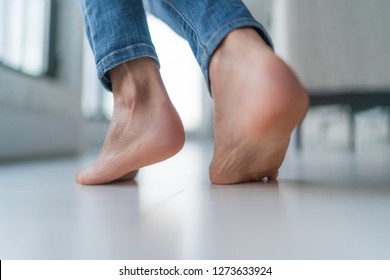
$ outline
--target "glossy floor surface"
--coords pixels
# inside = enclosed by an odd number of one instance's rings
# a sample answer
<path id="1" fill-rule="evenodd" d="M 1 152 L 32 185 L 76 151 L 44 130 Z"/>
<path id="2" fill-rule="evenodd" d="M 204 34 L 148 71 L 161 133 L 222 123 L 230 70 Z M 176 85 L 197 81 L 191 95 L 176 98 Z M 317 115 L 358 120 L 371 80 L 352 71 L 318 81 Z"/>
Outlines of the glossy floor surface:
<path id="1" fill-rule="evenodd" d="M 183 150 L 175 157 L 162 163 L 143 169 L 134 182 L 125 182 L 101 186 L 82 186 L 75 183 L 74 176 L 78 168 L 91 162 L 98 152 L 92 152 L 80 157 L 9 163 L 0 164 L 0 259 L 390 259 L 390 149 L 352 153 L 347 151 L 316 152 L 304 151 L 300 153 L 290 149 L 282 169 L 278 183 L 255 183 L 227 186 L 211 185 L 208 180 L 208 166 L 212 149 L 210 144 L 188 142 Z"/>

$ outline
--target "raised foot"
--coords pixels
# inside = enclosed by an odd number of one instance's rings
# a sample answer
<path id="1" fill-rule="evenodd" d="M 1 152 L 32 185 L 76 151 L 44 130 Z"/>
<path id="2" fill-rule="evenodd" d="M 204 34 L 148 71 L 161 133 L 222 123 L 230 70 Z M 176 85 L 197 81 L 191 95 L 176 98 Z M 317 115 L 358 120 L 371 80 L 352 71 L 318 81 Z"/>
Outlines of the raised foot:
<path id="1" fill-rule="evenodd" d="M 233 184 L 251 181 L 258 181 L 265 178 L 276 179 L 287 150 L 292 131 L 302 120 L 308 107 L 308 98 L 305 91 L 288 66 L 275 55 L 272 51 L 252 29 L 240 29 L 230 33 L 213 57 L 210 67 L 210 74 L 211 86 L 214 100 L 215 120 L 215 145 L 214 154 L 209 171 L 211 182 L 215 184 Z"/>
<path id="2" fill-rule="evenodd" d="M 156 65 L 151 59 L 138 59 L 116 67 L 110 73 L 113 85 L 114 103 L 114 111 L 112 119 L 103 147 L 97 160 L 89 167 L 77 173 L 77 181 L 82 184 L 92 185 L 109 183 L 113 181 L 133 178 L 139 168 L 165 160 L 180 151 L 184 143 L 184 130 L 181 121 L 166 92 Z"/>

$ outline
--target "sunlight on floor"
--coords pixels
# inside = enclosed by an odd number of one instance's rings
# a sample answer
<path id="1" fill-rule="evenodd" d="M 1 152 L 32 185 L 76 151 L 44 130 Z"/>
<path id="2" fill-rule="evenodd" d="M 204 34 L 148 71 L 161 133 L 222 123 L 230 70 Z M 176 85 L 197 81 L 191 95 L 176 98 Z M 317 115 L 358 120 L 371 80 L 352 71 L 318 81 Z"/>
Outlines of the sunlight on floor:
<path id="1" fill-rule="evenodd" d="M 158 164 L 143 168 L 135 180 L 109 184 L 101 186 L 80 186 L 73 180 L 77 169 L 91 162 L 97 156 L 97 150 L 80 157 L 51 159 L 0 165 L 0 259 L 362 259 L 388 259 L 390 255 L 388 214 L 390 209 L 390 197 L 389 172 L 390 164 L 389 149 L 378 152 L 322 152 L 304 151 L 300 153 L 290 149 L 280 173 L 279 183 L 267 184 L 263 182 L 225 186 L 211 185 L 208 179 L 208 166 L 212 153 L 212 143 L 205 143 L 188 141 L 182 151 L 176 156 Z"/>

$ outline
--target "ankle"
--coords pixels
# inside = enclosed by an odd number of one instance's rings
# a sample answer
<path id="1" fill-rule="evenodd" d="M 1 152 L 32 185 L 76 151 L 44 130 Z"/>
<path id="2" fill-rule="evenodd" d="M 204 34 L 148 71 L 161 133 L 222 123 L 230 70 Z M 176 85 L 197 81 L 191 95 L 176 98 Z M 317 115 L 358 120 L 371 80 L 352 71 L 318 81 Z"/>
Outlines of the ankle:
<path id="1" fill-rule="evenodd" d="M 146 99 L 151 93 L 150 89 L 163 84 L 162 83 L 161 78 L 157 64 L 153 59 L 147 58 L 141 58 L 132 60 L 119 65 L 112 69 L 109 73 L 111 79 L 114 99 L 115 102 L 123 103 L 122 102 L 128 103 L 138 99 Z"/>
<path id="2" fill-rule="evenodd" d="M 259 54 L 264 55 L 274 55 L 272 50 L 265 42 L 254 28 L 240 28 L 232 31 L 228 34 L 214 53 L 211 59 L 209 67 L 210 79 L 212 79 L 214 74 L 219 72 L 223 68 L 234 68 L 238 66 L 236 62 L 243 62 L 247 61 L 247 57 L 252 59 L 251 53 L 256 52 L 256 57 L 257 59 Z"/>

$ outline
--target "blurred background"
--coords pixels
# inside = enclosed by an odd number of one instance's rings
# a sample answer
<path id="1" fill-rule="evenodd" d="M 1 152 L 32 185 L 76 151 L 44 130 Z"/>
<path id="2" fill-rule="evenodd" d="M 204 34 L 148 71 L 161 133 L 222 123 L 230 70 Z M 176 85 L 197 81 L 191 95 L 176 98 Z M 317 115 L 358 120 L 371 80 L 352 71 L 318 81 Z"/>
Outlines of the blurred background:
<path id="1" fill-rule="evenodd" d="M 208 167 L 212 155 L 213 123 L 212 101 L 188 44 L 157 19 L 148 15 L 152 38 L 159 55 L 163 79 L 173 102 L 183 120 L 187 137 L 185 146 L 178 155 L 158 164 L 142 168 L 134 181 L 117 182 L 103 186 L 91 187 L 77 184 L 74 177 L 78 169 L 91 163 L 97 156 L 112 115 L 112 96 L 102 88 L 96 77 L 95 63 L 86 39 L 77 2 L 72 0 L 0 0 L 0 259 L 294 259 L 389 259 L 390 163 L 390 0 L 245 0 L 252 13 L 270 32 L 275 44 L 275 51 L 293 68 L 310 94 L 311 106 L 306 118 L 294 134 L 277 182 L 258 182 L 221 187 L 209 184 Z"/>
<path id="2" fill-rule="evenodd" d="M 271 33 L 275 46 L 275 51 L 291 65 L 310 93 L 312 106 L 305 120 L 294 137 L 291 145 L 299 150 L 366 150 L 388 148 L 390 141 L 390 36 L 388 30 L 390 23 L 390 2 L 386 0 L 365 1 L 361 0 L 245 0 L 253 14 Z M 0 0 L 0 160 L 20 159 L 83 153 L 101 144 L 112 113 L 112 96 L 102 88 L 97 79 L 94 60 L 85 36 L 76 0 Z M 163 79 L 174 104 L 183 120 L 188 139 L 212 139 L 212 103 L 197 64 L 186 41 L 177 35 L 155 17 L 147 15 L 153 41 L 159 54 Z"/>

